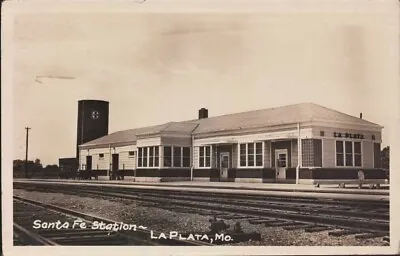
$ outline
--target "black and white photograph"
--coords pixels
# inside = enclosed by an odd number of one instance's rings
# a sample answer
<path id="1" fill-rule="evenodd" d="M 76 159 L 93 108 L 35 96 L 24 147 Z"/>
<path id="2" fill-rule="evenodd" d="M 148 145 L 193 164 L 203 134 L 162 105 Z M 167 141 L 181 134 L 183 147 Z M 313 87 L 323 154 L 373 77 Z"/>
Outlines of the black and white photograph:
<path id="1" fill-rule="evenodd" d="M 133 0 L 129 1 L 107 1 L 43 2 L 39 1 L 3 2 L 2 17 L 2 232 L 5 255 L 207 255 L 350 254 L 397 254 L 400 250 L 395 218 L 399 205 L 395 203 L 398 177 L 396 158 L 399 122 L 399 1 L 239 1 L 195 1 Z"/>

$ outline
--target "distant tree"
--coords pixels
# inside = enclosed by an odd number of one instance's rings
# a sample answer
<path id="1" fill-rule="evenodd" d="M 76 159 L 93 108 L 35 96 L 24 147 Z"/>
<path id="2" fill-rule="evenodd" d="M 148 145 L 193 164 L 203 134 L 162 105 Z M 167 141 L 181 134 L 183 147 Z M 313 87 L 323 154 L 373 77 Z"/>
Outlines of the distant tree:
<path id="1" fill-rule="evenodd" d="M 35 159 L 34 164 L 39 168 L 40 166 L 40 169 L 43 167 L 41 163 L 41 160 L 39 159 Z"/>
<path id="2" fill-rule="evenodd" d="M 33 163 L 31 168 L 33 168 L 30 170 L 35 171 L 39 171 L 43 169 L 43 167 L 41 163 L 40 159 L 35 159 L 35 161 Z M 30 162 L 32 162 L 31 160 Z"/>
<path id="3" fill-rule="evenodd" d="M 28 166 L 28 170 L 31 171 L 39 171 L 43 169 L 43 167 L 41 163 L 40 164 L 40 159 L 36 159 L 35 161 L 28 160 L 27 164 Z M 13 170 L 16 171 L 24 171 L 25 169 L 25 160 L 15 159 L 17 160 L 13 160 Z"/>
<path id="4" fill-rule="evenodd" d="M 15 160 L 13 160 L 13 170 L 16 171 L 20 171 L 24 170 L 25 161 L 17 159 Z"/>
<path id="5" fill-rule="evenodd" d="M 45 169 L 58 169 L 58 165 L 54 164 L 52 165 L 46 165 Z"/>
<path id="6" fill-rule="evenodd" d="M 390 163 L 390 147 L 388 146 L 384 148 L 381 151 L 381 162 L 382 168 L 387 169 L 389 169 Z"/>

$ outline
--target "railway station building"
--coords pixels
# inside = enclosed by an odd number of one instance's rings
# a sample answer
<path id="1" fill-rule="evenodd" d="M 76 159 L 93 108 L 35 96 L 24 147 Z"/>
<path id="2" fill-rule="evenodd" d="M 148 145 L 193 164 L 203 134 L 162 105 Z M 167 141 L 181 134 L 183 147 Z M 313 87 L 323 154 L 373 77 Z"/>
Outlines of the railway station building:
<path id="1" fill-rule="evenodd" d="M 125 179 L 154 182 L 178 180 L 248 182 L 270 182 L 315 184 L 359 181 L 361 169 L 366 183 L 385 183 L 385 172 L 380 167 L 380 153 L 383 127 L 359 117 L 352 116 L 312 103 L 304 103 L 281 107 L 258 110 L 212 117 L 208 117 L 208 110 L 203 108 L 198 111 L 198 119 L 179 122 L 171 122 L 159 125 L 115 132 L 79 145 L 79 171 L 81 177 L 101 179 Z"/>

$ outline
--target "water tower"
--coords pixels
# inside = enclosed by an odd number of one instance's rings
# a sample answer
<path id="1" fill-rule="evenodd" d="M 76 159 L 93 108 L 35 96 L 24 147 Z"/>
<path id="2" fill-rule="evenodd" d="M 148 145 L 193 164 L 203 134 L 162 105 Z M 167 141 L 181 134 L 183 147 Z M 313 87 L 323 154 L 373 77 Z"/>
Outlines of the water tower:
<path id="1" fill-rule="evenodd" d="M 78 146 L 85 143 L 104 136 L 108 135 L 109 115 L 109 102 L 100 100 L 79 100 L 78 103 L 78 109 L 77 132 L 77 150 L 76 155 L 79 160 L 79 150 Z"/>

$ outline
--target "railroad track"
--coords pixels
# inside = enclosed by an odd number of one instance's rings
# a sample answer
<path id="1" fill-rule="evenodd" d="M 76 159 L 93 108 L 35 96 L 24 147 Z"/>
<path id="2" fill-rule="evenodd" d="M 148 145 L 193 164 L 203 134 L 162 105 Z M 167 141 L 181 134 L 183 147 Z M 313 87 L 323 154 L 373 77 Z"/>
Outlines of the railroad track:
<path id="1" fill-rule="evenodd" d="M 125 230 L 118 230 L 108 229 L 106 225 L 110 226 L 116 223 L 120 226 L 119 222 L 64 208 L 16 196 L 13 197 L 14 209 L 13 223 L 14 235 L 14 245 L 48 245 L 52 246 L 61 245 L 81 245 L 85 246 L 92 245 L 164 245 L 191 246 L 198 246 L 211 245 L 210 243 L 198 241 L 171 239 L 152 240 L 150 232 L 145 227 L 132 225 Z M 156 237 L 158 233 L 153 231 L 153 236 Z M 104 223 L 103 228 L 99 228 L 101 223 Z M 95 221 L 97 223 L 95 229 L 93 228 Z"/>
<path id="2" fill-rule="evenodd" d="M 314 190 L 294 188 L 290 189 L 272 188 L 268 188 L 267 190 L 263 188 L 254 187 L 250 190 L 261 191 L 289 192 L 306 193 L 310 192 L 315 193 L 325 193 L 348 194 L 359 194 L 364 195 L 368 192 L 367 194 L 372 195 L 384 195 L 387 193 L 380 193 L 380 191 L 384 191 L 378 189 L 371 193 L 370 194 L 371 190 L 354 190 L 354 189 L 350 192 L 345 189 L 340 190 L 324 189 L 320 189 Z M 106 180 L 72 180 L 66 179 L 65 182 L 80 184 L 89 184 L 108 185 L 112 184 L 123 185 L 130 185 L 135 183 L 123 180 L 116 183 L 111 183 Z M 236 190 L 242 190 L 243 188 L 235 186 L 210 186 L 196 185 L 180 184 L 179 188 L 201 188 L 221 190 L 225 189 Z M 60 180 L 48 179 L 29 179 L 29 181 L 47 183 L 60 182 Z M 156 185 L 149 183 L 140 183 L 140 186 L 150 187 L 154 187 Z M 158 187 L 175 187 L 172 185 L 168 184 L 164 184 Z M 22 180 L 15 180 L 18 182 L 25 182 Z"/>
<path id="3" fill-rule="evenodd" d="M 20 182 L 14 182 L 14 188 L 39 190 L 55 188 L 70 191 L 73 186 L 81 190 L 85 188 L 92 190 L 105 192 L 108 191 L 113 192 L 117 191 L 123 193 L 131 194 L 167 196 L 197 196 L 206 195 L 207 198 L 227 200 L 235 201 L 240 200 L 253 201 L 257 201 L 265 203 L 283 203 L 288 204 L 292 202 L 296 204 L 302 204 L 320 206 L 331 206 L 333 207 L 338 206 L 342 209 L 346 206 L 350 207 L 353 209 L 360 209 L 363 211 L 377 210 L 388 213 L 389 202 L 385 201 L 378 201 L 345 199 L 340 199 L 320 198 L 312 196 L 293 197 L 289 196 L 269 195 L 251 195 L 239 193 L 214 193 L 194 191 L 190 191 L 155 189 L 128 187 L 111 187 L 99 185 L 70 183 L 71 184 L 55 183 L 42 183 Z"/>
<path id="4" fill-rule="evenodd" d="M 342 235 L 357 234 L 356 237 L 360 238 L 383 237 L 388 241 L 389 225 L 388 202 L 374 202 L 347 200 L 335 200 L 308 198 L 273 197 L 269 196 L 259 197 L 255 196 L 224 194 L 205 194 L 191 192 L 154 190 L 93 186 L 72 186 L 57 184 L 24 184 L 23 188 L 46 192 L 54 192 L 94 197 L 102 197 L 108 199 L 121 199 L 141 201 L 153 204 L 157 207 L 172 210 L 207 214 L 216 216 L 222 219 L 229 219 L 246 220 L 253 224 L 263 224 L 267 226 L 279 226 L 289 230 L 302 228 L 309 232 L 315 232 L 325 230 L 333 230 L 330 235 Z"/>

